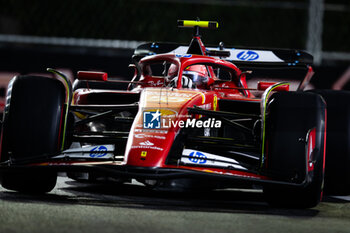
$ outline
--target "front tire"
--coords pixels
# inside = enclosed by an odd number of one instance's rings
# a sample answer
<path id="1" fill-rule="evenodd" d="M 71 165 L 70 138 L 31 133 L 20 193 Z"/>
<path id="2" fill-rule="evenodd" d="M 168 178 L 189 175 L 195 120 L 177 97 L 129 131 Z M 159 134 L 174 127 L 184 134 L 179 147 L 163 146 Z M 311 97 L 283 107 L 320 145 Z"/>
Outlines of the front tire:
<path id="1" fill-rule="evenodd" d="M 1 138 L 1 154 L 0 161 L 2 162 L 10 160 L 13 165 L 26 164 L 33 162 L 41 158 L 46 158 L 52 156 L 60 151 L 62 137 L 63 127 L 65 93 L 63 85 L 57 80 L 45 77 L 35 76 L 16 76 L 9 83 L 4 116 Z M 35 169 L 30 170 L 10 171 L 2 171 L 0 179 L 1 185 L 7 189 L 21 192 L 40 193 L 52 191 L 56 183 L 57 173 Z"/>
<path id="2" fill-rule="evenodd" d="M 268 107 L 269 114 L 266 121 L 267 127 L 267 139 L 268 143 L 266 169 L 274 174 L 276 179 L 286 182 L 305 185 L 295 186 L 275 184 L 264 185 L 264 194 L 268 203 L 274 206 L 297 208 L 310 208 L 315 206 L 320 202 L 323 193 L 325 146 L 325 132 L 326 106 L 324 100 L 317 94 L 301 92 L 289 92 L 285 93 L 276 93 L 271 96 Z M 314 148 L 311 154 L 308 153 L 311 141 Z"/>

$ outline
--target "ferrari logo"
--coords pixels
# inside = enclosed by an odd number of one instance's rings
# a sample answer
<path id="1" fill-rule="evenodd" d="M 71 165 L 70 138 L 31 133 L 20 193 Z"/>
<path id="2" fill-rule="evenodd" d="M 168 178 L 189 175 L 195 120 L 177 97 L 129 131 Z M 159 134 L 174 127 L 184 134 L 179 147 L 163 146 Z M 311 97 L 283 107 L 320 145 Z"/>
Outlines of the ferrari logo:
<path id="1" fill-rule="evenodd" d="M 141 160 L 145 160 L 145 159 L 147 155 L 147 151 L 142 151 L 141 154 Z"/>

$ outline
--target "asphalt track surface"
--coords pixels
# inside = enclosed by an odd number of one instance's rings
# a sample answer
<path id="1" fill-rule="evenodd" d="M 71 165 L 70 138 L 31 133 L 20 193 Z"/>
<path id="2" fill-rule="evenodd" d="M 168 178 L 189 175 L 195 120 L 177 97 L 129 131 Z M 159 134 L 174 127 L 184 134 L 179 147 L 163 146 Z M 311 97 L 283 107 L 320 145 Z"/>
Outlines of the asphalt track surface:
<path id="1" fill-rule="evenodd" d="M 60 176 L 57 185 L 53 191 L 45 195 L 31 196 L 10 191 L 0 188 L 0 233 L 25 232 L 37 233 L 64 232 L 82 232 L 86 233 L 93 232 L 130 232 L 134 233 L 143 232 L 161 233 L 182 232 L 186 233 L 197 232 L 205 233 L 228 232 L 269 232 L 309 232 L 333 232 L 350 232 L 350 197 L 325 197 L 323 202 L 313 209 L 300 210 L 271 208 L 265 203 L 261 191 L 237 190 L 221 190 L 204 193 L 180 193 L 156 192 L 135 184 L 119 186 L 102 184 L 83 184 Z"/>

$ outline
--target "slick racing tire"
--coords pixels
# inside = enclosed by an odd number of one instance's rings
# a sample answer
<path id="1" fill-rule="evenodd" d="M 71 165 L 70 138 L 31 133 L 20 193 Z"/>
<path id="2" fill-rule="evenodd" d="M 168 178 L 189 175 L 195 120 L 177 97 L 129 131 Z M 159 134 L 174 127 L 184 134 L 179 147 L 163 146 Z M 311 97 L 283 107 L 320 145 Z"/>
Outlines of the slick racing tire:
<path id="1" fill-rule="evenodd" d="M 325 137 L 326 106 L 324 101 L 321 96 L 313 93 L 297 92 L 280 92 L 272 95 L 269 101 L 267 109 L 268 113 L 266 120 L 266 159 L 264 165 L 266 169 L 279 183 L 264 185 L 264 194 L 268 203 L 274 206 L 294 208 L 310 208 L 316 206 L 322 198 L 324 177 Z M 313 151 L 309 155 L 308 151 Z"/>
<path id="2" fill-rule="evenodd" d="M 57 80 L 49 78 L 36 76 L 16 76 L 9 83 L 2 129 L 1 136 L 1 148 L 0 161 L 2 162 L 10 160 L 12 165 L 23 165 L 40 160 L 37 159 L 46 158 L 59 152 L 63 135 L 62 136 L 63 127 L 65 92 L 63 85 Z M 7 189 L 23 192 L 39 193 L 52 191 L 56 183 L 57 173 L 35 169 L 27 170 L 20 170 L 12 171 L 10 165 L 9 170 L 0 172 L 0 181 L 2 186 Z"/>
<path id="3" fill-rule="evenodd" d="M 325 180 L 325 193 L 331 195 L 350 195 L 350 116 L 350 91 L 318 90 L 313 90 L 313 92 L 319 94 L 325 99 L 327 106 L 327 140 L 326 151 L 327 157 L 326 157 Z"/>

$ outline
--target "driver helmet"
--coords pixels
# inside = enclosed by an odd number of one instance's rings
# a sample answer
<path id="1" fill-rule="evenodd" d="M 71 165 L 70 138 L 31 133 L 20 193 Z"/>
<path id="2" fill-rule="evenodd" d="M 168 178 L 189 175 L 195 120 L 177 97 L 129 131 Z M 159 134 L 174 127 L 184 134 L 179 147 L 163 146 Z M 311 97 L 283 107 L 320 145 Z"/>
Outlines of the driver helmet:
<path id="1" fill-rule="evenodd" d="M 206 66 L 204 65 L 193 65 L 188 67 L 183 71 L 183 75 L 191 79 L 197 88 L 204 88 L 208 82 L 209 78 L 208 72 Z"/>

